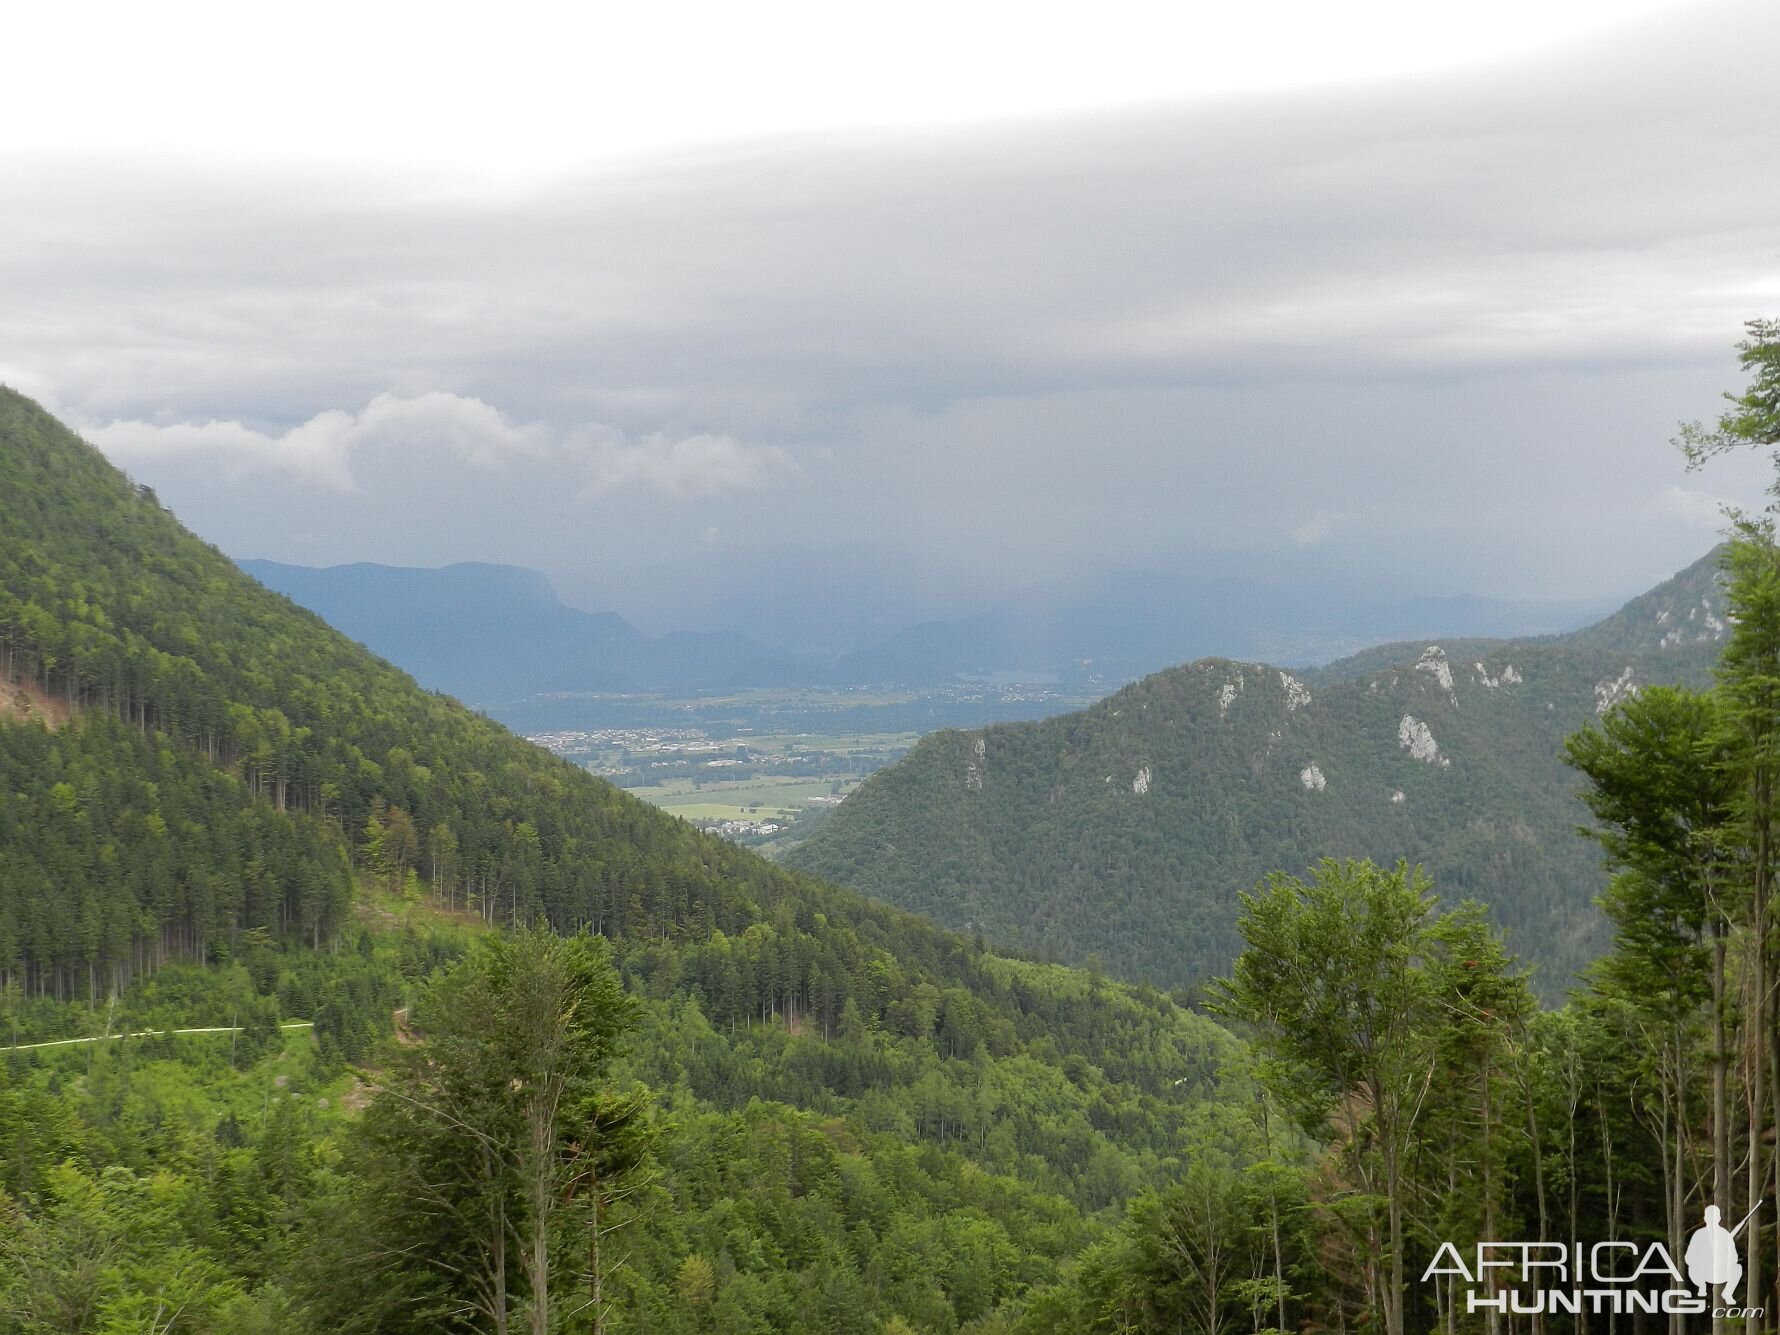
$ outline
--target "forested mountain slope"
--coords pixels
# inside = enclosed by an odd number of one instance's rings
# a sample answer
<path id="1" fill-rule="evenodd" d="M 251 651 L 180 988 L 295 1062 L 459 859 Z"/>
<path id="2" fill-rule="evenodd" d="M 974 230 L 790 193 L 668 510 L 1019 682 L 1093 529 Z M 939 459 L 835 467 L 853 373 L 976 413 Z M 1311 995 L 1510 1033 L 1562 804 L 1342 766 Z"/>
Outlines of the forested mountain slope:
<path id="1" fill-rule="evenodd" d="M 249 1240 L 230 1232 L 242 1183 L 217 1171 L 218 1153 L 289 1162 L 293 1130 L 273 1118 L 287 1088 L 315 1093 L 389 1029 L 391 1004 L 455 944 L 425 935 L 365 895 L 487 927 L 545 918 L 561 929 L 590 926 L 616 941 L 615 964 L 645 1010 L 631 1072 L 657 1090 L 682 1131 L 664 1142 L 637 1263 L 611 1283 L 633 1314 L 612 1329 L 710 1329 L 677 1295 L 688 1251 L 723 1244 L 710 1261 L 740 1329 L 879 1330 L 893 1316 L 945 1331 L 1042 1282 L 1105 1228 L 1097 1213 L 1173 1172 L 1189 1145 L 1240 1145 L 1251 1124 L 1230 1038 L 1159 993 L 991 956 L 962 937 L 704 836 L 416 683 L 238 570 L 31 401 L 0 389 L 0 998 L 14 1041 L 140 1028 L 314 1020 L 319 1042 L 233 1093 L 179 1056 L 181 1039 L 135 1057 L 97 1047 L 15 1055 L 0 1067 L 0 1212 L 8 1239 L 40 1239 L 44 1259 L 65 1254 L 62 1223 L 133 1181 L 190 1195 L 156 1224 L 174 1256 L 198 1255 L 226 1293 L 283 1314 L 267 1275 L 300 1259 L 291 1184 Z M 174 1271 L 144 1252 L 137 1270 L 107 1272 L 121 1297 Z M 761 1207 L 735 1215 L 719 1167 L 747 1176 Z M 267 1052 L 228 1038 L 225 1069 L 243 1069 Z M 261 1329 L 227 1313 L 196 1329 Z M 14 1300 L 0 1283 L 0 1331 Z M 303 1328 L 283 1315 L 264 1328 Z"/>
<path id="2" fill-rule="evenodd" d="M 1112 972 L 1165 985 L 1194 984 L 1223 969 L 1236 950 L 1237 895 L 1273 869 L 1300 870 L 1324 855 L 1424 862 L 1448 902 L 1468 895 L 1484 901 L 1551 996 L 1607 944 L 1593 901 L 1605 883 L 1597 849 L 1574 834 L 1585 818 L 1573 775 L 1560 760 L 1562 738 L 1640 685 L 1707 679 L 1726 630 L 1714 556 L 1707 557 L 1596 625 L 1561 637 L 1383 646 L 1311 674 L 1212 659 L 1156 673 L 1076 715 L 927 737 L 902 761 L 870 778 L 787 862 L 1000 943 L 1080 961 L 1095 953 Z"/>

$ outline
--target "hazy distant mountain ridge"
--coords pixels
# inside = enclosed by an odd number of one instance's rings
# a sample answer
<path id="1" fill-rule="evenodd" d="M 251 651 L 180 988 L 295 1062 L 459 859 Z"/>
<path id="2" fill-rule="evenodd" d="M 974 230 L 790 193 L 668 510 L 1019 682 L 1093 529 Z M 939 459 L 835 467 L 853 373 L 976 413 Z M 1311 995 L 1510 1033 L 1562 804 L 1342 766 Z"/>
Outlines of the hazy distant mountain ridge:
<path id="1" fill-rule="evenodd" d="M 1024 669 L 1071 679 L 1095 676 L 1114 683 L 1151 672 L 1163 665 L 1208 655 L 1266 658 L 1292 665 L 1322 661 L 1360 646 L 1410 636 L 1555 632 L 1571 629 L 1604 609 L 1589 601 L 1545 602 L 1465 596 L 1380 600 L 1325 586 L 1282 584 L 1236 578 L 1198 578 L 1147 571 L 1126 571 L 1035 587 L 978 616 L 919 624 L 841 659 L 837 669 L 844 680 L 870 682 L 891 679 L 938 681 Z"/>
<path id="2" fill-rule="evenodd" d="M 626 691 L 723 685 L 738 677 L 783 675 L 789 668 L 769 649 L 741 635 L 679 633 L 652 639 L 613 612 L 590 613 L 564 604 L 541 572 L 510 566 L 466 562 L 439 568 L 411 568 L 362 563 L 314 569 L 258 559 L 238 562 L 247 573 L 315 613 L 383 657 L 413 673 L 424 685 L 478 703 L 514 700 L 549 691 Z"/>
<path id="3" fill-rule="evenodd" d="M 1442 641 L 1447 652 L 1455 658 L 1475 657 L 1523 645 L 1530 651 L 1561 642 L 1580 648 L 1638 656 L 1673 657 L 1693 671 L 1692 657 L 1685 652 L 1688 646 L 1719 645 L 1725 625 L 1722 579 L 1719 564 L 1723 548 L 1716 548 L 1692 565 L 1598 620 L 1566 634 L 1512 639 L 1473 637 Z M 1398 663 L 1413 661 L 1425 642 L 1401 640 L 1374 646 L 1303 673 L 1307 680 L 1325 683 L 1360 678 Z"/>
<path id="4" fill-rule="evenodd" d="M 1034 585 L 971 617 L 921 622 L 845 654 L 785 652 L 735 630 L 673 632 L 652 639 L 615 612 L 590 613 L 563 603 L 544 574 L 512 566 L 462 563 L 429 570 L 362 563 L 320 568 L 246 559 L 241 567 L 416 676 L 424 684 L 480 704 L 510 703 L 541 693 L 665 691 L 752 686 L 935 686 L 971 679 L 1054 680 L 1089 694 L 1169 664 L 1209 654 L 1302 663 L 1321 661 L 1358 646 L 1409 635 L 1560 629 L 1579 623 L 1584 605 L 1466 597 L 1364 602 L 1320 588 L 1132 570 Z"/>
<path id="5" fill-rule="evenodd" d="M 1725 631 L 1714 554 L 1595 625 L 1571 634 L 1534 639 L 1386 645 L 1314 674 L 1212 658 L 1155 674 L 1078 713 L 1036 723 L 936 734 L 861 787 L 789 862 L 998 941 L 1078 959 L 1097 952 L 1112 971 L 1164 983 L 1190 983 L 1222 968 L 1235 950 L 1236 895 L 1273 869 L 1297 871 L 1324 854 L 1424 862 L 1449 900 L 1469 895 L 1487 902 L 1551 993 L 1606 944 L 1592 901 L 1604 882 L 1596 849 L 1573 833 L 1585 816 L 1559 752 L 1565 735 L 1642 684 L 1707 680 Z"/>

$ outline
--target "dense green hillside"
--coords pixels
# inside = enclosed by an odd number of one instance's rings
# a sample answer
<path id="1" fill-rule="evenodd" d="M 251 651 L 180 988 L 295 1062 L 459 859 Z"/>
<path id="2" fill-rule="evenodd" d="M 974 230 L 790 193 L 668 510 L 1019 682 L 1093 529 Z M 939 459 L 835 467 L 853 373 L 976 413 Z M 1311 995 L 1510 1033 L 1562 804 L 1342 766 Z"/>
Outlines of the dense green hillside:
<path id="1" fill-rule="evenodd" d="M 473 929 L 545 918 L 561 929 L 591 927 L 616 941 L 614 963 L 643 1008 L 628 1074 L 649 1084 L 674 1127 L 657 1156 L 659 1203 L 631 1274 L 612 1280 L 640 1330 L 711 1329 L 674 1308 L 681 1264 L 701 1246 L 737 1304 L 736 1329 L 879 1330 L 895 1316 L 945 1331 L 1049 1278 L 1107 1225 L 1100 1213 L 1175 1170 L 1189 1145 L 1240 1146 L 1252 1126 L 1228 1036 L 1156 992 L 991 956 L 964 938 L 705 837 L 414 682 L 240 572 L 32 402 L 0 390 L 0 991 L 14 1042 L 143 1027 L 247 1024 L 259 1038 L 186 1068 L 179 1040 L 156 1041 L 136 1057 L 106 1048 L 32 1050 L 0 1066 L 0 1213 L 19 1210 L 11 1236 L 42 1243 L 42 1266 L 103 1224 L 130 1235 L 134 1268 L 104 1272 L 124 1330 L 135 1298 L 189 1261 L 218 1283 L 210 1329 L 249 1329 L 282 1301 L 258 1288 L 290 1258 L 291 1201 L 261 1210 L 251 1244 L 231 1235 L 217 1167 L 264 1177 L 266 1155 L 295 1153 L 273 1116 L 286 1088 L 321 1094 L 390 1030 L 390 1009 Z M 297 1038 L 278 1082 L 267 1067 L 277 1020 L 314 1020 L 316 1039 Z M 328 1175 L 326 1116 L 306 1133 L 305 1172 Z M 728 1218 L 735 1174 L 761 1194 L 750 1219 Z M 18 1293 L 0 1284 L 0 1331 L 17 1312 Z M 416 912 L 458 929 L 401 927 Z M 959 1265 L 968 1242 L 994 1263 Z"/>
<path id="2" fill-rule="evenodd" d="M 1259 665 L 1209 659 L 1156 674 L 1079 713 L 1046 721 L 932 735 L 854 794 L 787 862 L 1000 943 L 1080 961 L 1095 953 L 1112 972 L 1165 985 L 1194 984 L 1225 968 L 1235 949 L 1236 895 L 1273 869 L 1303 869 L 1321 855 L 1423 861 L 1449 900 L 1472 895 L 1489 905 L 1520 955 L 1542 967 L 1537 984 L 1550 996 L 1607 943 L 1593 900 L 1605 884 L 1597 850 L 1574 835 L 1586 816 L 1560 755 L 1563 737 L 1639 684 L 1704 680 L 1725 631 L 1714 558 L 1708 557 L 1597 625 L 1569 635 L 1528 640 L 1385 646 L 1301 678 Z"/>

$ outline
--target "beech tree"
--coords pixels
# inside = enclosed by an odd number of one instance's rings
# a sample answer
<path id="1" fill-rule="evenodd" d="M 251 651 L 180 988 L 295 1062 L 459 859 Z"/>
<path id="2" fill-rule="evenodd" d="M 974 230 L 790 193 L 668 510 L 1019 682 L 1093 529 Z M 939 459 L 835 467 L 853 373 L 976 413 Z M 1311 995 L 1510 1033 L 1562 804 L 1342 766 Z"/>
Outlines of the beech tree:
<path id="1" fill-rule="evenodd" d="M 1719 670 L 1718 692 L 1723 702 L 1728 772 L 1733 784 L 1732 815 L 1737 857 L 1733 868 L 1742 896 L 1744 1055 L 1748 1139 L 1745 1201 L 1749 1204 L 1777 1198 L 1773 1178 L 1780 1156 L 1768 1150 L 1780 1120 L 1780 1019 L 1776 1012 L 1776 988 L 1780 983 L 1773 905 L 1777 841 L 1780 837 L 1780 550 L 1771 521 L 1743 521 L 1727 553 L 1728 608 L 1733 624 Z M 1752 1219 L 1745 1276 L 1748 1293 L 1761 1296 L 1780 1275 L 1780 1230 Z M 1764 1231 L 1773 1238 L 1772 1251 L 1764 1258 Z M 1780 376 L 1780 362 L 1768 362 L 1765 368 Z M 1749 1331 L 1759 1330 L 1759 1318 L 1749 1319 Z"/>
<path id="2" fill-rule="evenodd" d="M 437 978 L 416 1010 L 412 1042 L 396 1045 L 361 1126 L 354 1160 L 365 1182 L 365 1255 L 435 1272 L 437 1285 L 402 1297 L 408 1312 L 372 1314 L 378 1329 L 437 1320 L 452 1327 L 545 1335 L 573 1315 L 600 1315 L 599 1208 L 635 1161 L 642 1103 L 605 1089 L 605 1076 L 636 1010 L 610 965 L 606 943 L 586 934 L 565 937 L 537 928 L 482 939 L 467 957 Z"/>
<path id="3" fill-rule="evenodd" d="M 1727 865 L 1733 790 L 1719 705 L 1712 695 L 1660 686 L 1643 691 L 1566 741 L 1566 758 L 1589 780 L 1582 796 L 1599 824 L 1583 832 L 1601 843 L 1614 876 L 1600 902 L 1615 928 L 1615 949 L 1594 971 L 1597 987 L 1649 1019 L 1633 1032 L 1651 1037 L 1651 1058 L 1662 1108 L 1659 1120 L 1675 1129 L 1663 1165 L 1670 1245 L 1679 1246 L 1685 1224 L 1685 1163 L 1693 1158 L 1689 1101 L 1701 1008 L 1710 1005 L 1713 1150 L 1717 1196 L 1724 1200 L 1729 1160 L 1727 1125 L 1726 944 L 1731 921 Z"/>
<path id="4" fill-rule="evenodd" d="M 1403 864 L 1388 872 L 1369 862 L 1324 859 L 1306 880 L 1275 873 L 1255 893 L 1242 895 L 1241 933 L 1247 943 L 1229 979 L 1218 983 L 1214 1009 L 1255 1026 L 1257 1044 L 1275 1061 L 1273 1083 L 1308 1133 L 1327 1136 L 1339 1121 L 1351 1126 L 1350 1169 L 1368 1192 L 1384 1201 L 1384 1235 L 1373 1225 L 1368 1243 L 1388 1335 L 1405 1331 L 1405 1178 L 1413 1129 L 1425 1098 L 1428 1067 L 1425 1043 L 1430 981 L 1418 965 L 1433 904 L 1428 878 Z"/>

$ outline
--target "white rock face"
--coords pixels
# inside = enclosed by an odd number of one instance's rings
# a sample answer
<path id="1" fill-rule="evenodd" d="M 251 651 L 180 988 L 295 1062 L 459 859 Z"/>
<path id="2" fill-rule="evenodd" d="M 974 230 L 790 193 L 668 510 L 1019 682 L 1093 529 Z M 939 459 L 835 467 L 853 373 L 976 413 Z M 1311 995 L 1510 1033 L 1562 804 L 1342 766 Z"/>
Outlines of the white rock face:
<path id="1" fill-rule="evenodd" d="M 1311 692 L 1296 678 L 1285 672 L 1281 671 L 1279 675 L 1285 695 L 1285 701 L 1288 712 L 1293 712 L 1311 702 Z"/>
<path id="2" fill-rule="evenodd" d="M 1400 721 L 1398 733 L 1399 746 L 1409 750 L 1412 757 L 1417 760 L 1446 767 L 1450 766 L 1450 760 L 1440 757 L 1438 745 L 1427 724 L 1406 713 Z"/>
<path id="3" fill-rule="evenodd" d="M 1498 675 L 1491 675 L 1483 662 L 1475 662 L 1474 666 L 1478 683 L 1489 689 L 1498 689 L 1505 686 L 1522 683 L 1523 677 L 1513 665 L 1508 665 Z"/>
<path id="4" fill-rule="evenodd" d="M 1698 605 L 1688 608 L 1685 619 L 1686 625 L 1671 625 L 1671 615 L 1667 609 L 1659 612 L 1656 619 L 1659 625 L 1670 627 L 1661 638 L 1659 647 L 1667 648 L 1687 642 L 1701 643 L 1721 640 L 1728 629 L 1727 620 L 1719 616 L 1710 597 L 1702 597 Z"/>
<path id="5" fill-rule="evenodd" d="M 1633 669 L 1629 664 L 1616 679 L 1597 682 L 1594 688 L 1597 715 L 1603 715 L 1619 703 L 1635 695 L 1638 689 L 1633 680 Z"/>
<path id="6" fill-rule="evenodd" d="M 1305 767 L 1300 774 L 1300 781 L 1306 790 L 1319 792 L 1325 790 L 1327 786 L 1327 780 L 1320 767 L 1313 762 Z"/>
<path id="7" fill-rule="evenodd" d="M 1138 772 L 1132 781 L 1132 793 L 1140 796 L 1146 794 L 1150 789 L 1152 777 L 1152 772 L 1150 766 L 1144 766 Z"/>
<path id="8" fill-rule="evenodd" d="M 1220 719 L 1227 717 L 1229 709 L 1244 687 L 1244 675 L 1239 668 L 1238 674 L 1234 680 L 1225 682 L 1218 691 L 1218 703 Z"/>
<path id="9" fill-rule="evenodd" d="M 1449 697 L 1454 695 L 1454 680 L 1449 662 L 1442 648 L 1437 645 L 1431 645 L 1426 647 L 1414 666 L 1415 670 L 1430 673 Z"/>
<path id="10" fill-rule="evenodd" d="M 966 781 L 967 791 L 980 791 L 983 786 L 983 780 L 986 767 L 986 738 L 978 737 L 972 747 L 971 758 L 967 763 Z"/>
<path id="11" fill-rule="evenodd" d="M 1406 802 L 1406 796 L 1402 790 L 1394 790 L 1390 797 L 1390 802 L 1394 805 L 1400 805 Z"/>

